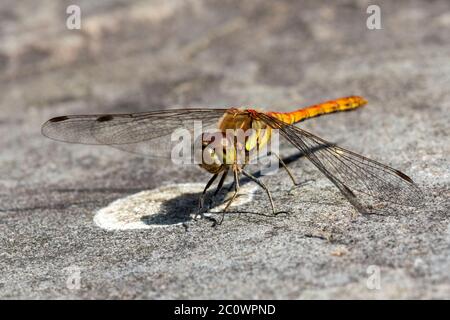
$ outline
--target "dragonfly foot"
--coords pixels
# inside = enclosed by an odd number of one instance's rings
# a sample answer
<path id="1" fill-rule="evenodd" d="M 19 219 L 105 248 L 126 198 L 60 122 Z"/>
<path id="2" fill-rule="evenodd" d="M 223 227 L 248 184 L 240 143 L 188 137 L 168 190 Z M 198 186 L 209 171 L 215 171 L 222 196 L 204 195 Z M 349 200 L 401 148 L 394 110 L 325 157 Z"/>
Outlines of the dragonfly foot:
<path id="1" fill-rule="evenodd" d="M 291 195 L 292 195 L 294 191 L 301 187 L 309 184 L 315 180 L 309 179 L 301 182 L 297 182 L 289 189 L 288 194 Z"/>
<path id="2" fill-rule="evenodd" d="M 217 226 L 218 223 L 216 219 L 212 217 L 208 216 L 204 216 L 207 220 L 212 222 L 211 227 L 213 227 L 213 228 Z"/>
<path id="3" fill-rule="evenodd" d="M 208 208 L 206 208 L 202 206 L 200 207 L 199 207 L 195 214 L 193 218 L 194 221 L 197 221 L 199 217 L 201 219 L 206 218 L 205 214 L 204 213 L 208 211 Z"/>
<path id="4" fill-rule="evenodd" d="M 313 179 L 307 179 L 307 180 L 299 182 L 295 182 L 293 188 L 298 187 L 309 184 L 309 183 L 313 182 Z"/>

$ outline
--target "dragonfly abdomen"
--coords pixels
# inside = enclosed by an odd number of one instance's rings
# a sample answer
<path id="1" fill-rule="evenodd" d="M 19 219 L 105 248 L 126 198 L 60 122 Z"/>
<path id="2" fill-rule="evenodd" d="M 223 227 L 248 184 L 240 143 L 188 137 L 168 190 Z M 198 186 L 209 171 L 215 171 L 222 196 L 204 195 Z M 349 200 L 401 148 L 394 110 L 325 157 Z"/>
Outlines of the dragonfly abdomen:
<path id="1" fill-rule="evenodd" d="M 272 116 L 286 123 L 291 124 L 297 123 L 305 120 L 311 118 L 326 114 L 343 111 L 347 111 L 355 109 L 360 107 L 366 104 L 367 102 L 364 98 L 357 96 L 350 96 L 346 97 L 337 99 L 299 109 L 291 112 L 269 112 L 268 115 Z"/>

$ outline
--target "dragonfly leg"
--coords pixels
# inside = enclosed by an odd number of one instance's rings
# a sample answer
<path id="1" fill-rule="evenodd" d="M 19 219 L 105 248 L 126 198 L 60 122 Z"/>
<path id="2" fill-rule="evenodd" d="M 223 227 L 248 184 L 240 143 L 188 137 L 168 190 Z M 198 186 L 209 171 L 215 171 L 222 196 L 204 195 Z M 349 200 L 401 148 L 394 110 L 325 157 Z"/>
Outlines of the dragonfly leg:
<path id="1" fill-rule="evenodd" d="M 239 187 L 239 183 L 238 170 L 235 168 L 233 168 L 234 186 L 235 190 L 232 196 L 228 201 L 227 204 L 222 212 L 221 220 L 216 224 L 220 225 L 223 222 L 225 214 L 227 210 L 235 199 L 238 193 Z"/>
<path id="2" fill-rule="evenodd" d="M 293 175 L 285 163 L 282 159 L 278 154 L 274 152 L 271 152 L 269 153 L 275 155 L 278 159 L 283 168 L 285 169 L 288 174 L 294 185 L 295 186 L 300 186 L 310 181 L 311 180 L 307 180 L 302 182 L 296 182 L 296 181 Z"/>
<path id="3" fill-rule="evenodd" d="M 217 196 L 218 192 L 219 193 L 222 188 L 229 171 L 229 168 L 227 168 L 222 175 L 220 180 L 219 181 L 218 185 L 214 193 L 214 196 Z"/>
<path id="4" fill-rule="evenodd" d="M 229 193 L 232 189 L 233 189 L 235 185 L 235 181 L 233 181 L 230 185 L 227 190 L 228 190 Z M 244 164 L 241 168 L 243 169 L 244 168 L 246 164 Z"/>
<path id="5" fill-rule="evenodd" d="M 276 156 L 278 158 L 279 162 L 286 171 L 288 174 L 294 185 L 297 186 L 301 184 L 299 183 L 297 183 L 293 175 L 290 171 L 285 163 L 280 156 L 276 153 L 271 151 L 270 154 L 272 154 Z"/>
<path id="6" fill-rule="evenodd" d="M 229 168 L 226 168 L 224 172 L 223 172 L 218 184 L 215 191 L 213 195 L 209 200 L 208 207 L 212 207 L 212 206 L 214 203 L 216 197 L 223 187 L 224 183 L 229 171 Z"/>
<path id="7" fill-rule="evenodd" d="M 275 208 L 273 201 L 272 196 L 269 190 L 264 183 L 254 176 L 244 170 L 242 170 L 242 173 L 248 178 L 257 184 L 263 189 L 265 190 L 267 194 L 270 201 L 271 206 L 273 214 L 276 215 L 277 215 L 277 211 L 276 213 Z"/>
<path id="8" fill-rule="evenodd" d="M 206 193 L 209 188 L 216 179 L 218 176 L 218 174 L 214 174 L 207 183 L 199 199 L 199 207 L 197 212 L 194 217 L 194 220 L 196 220 L 198 216 L 203 216 L 202 210 L 204 205 L 204 199 L 206 195 Z"/>

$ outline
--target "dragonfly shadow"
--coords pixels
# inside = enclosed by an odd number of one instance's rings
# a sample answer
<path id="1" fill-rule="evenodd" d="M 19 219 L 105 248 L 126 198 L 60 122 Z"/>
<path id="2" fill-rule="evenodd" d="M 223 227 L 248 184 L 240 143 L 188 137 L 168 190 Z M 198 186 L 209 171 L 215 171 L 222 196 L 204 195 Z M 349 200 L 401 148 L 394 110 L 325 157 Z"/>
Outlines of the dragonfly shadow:
<path id="1" fill-rule="evenodd" d="M 167 200 L 163 202 L 159 213 L 142 216 L 141 221 L 148 225 L 171 225 L 185 223 L 193 219 L 199 208 L 199 199 L 202 193 L 200 192 L 187 192 Z M 205 199 L 205 203 L 210 210 L 222 204 L 226 199 L 228 192 L 233 189 L 234 184 L 232 181 L 231 183 L 225 184 L 222 190 L 217 196 L 213 196 L 214 191 L 208 191 Z M 289 164 L 305 156 L 304 152 L 296 152 L 296 153 L 287 157 L 283 158 L 284 164 Z M 253 181 L 246 177 L 242 177 L 240 180 L 240 186 L 243 186 Z M 253 175 L 258 178 L 263 175 L 261 171 L 257 171 Z M 313 152 L 325 148 L 323 146 L 310 150 Z"/>
<path id="2" fill-rule="evenodd" d="M 203 192 L 190 192 L 188 193 L 184 193 L 174 198 L 165 201 L 162 204 L 160 212 L 156 214 L 142 216 L 141 221 L 148 225 L 171 225 L 185 223 L 193 219 L 193 216 L 198 213 L 199 205 L 199 199 L 202 193 Z M 220 205 L 225 198 L 227 192 L 220 192 L 215 198 L 213 204 L 209 209 L 214 208 L 214 206 Z M 209 191 L 205 199 L 213 199 L 213 191 Z"/>
<path id="3" fill-rule="evenodd" d="M 191 220 L 191 215 L 197 211 L 198 205 L 198 200 L 201 193 L 193 193 L 185 193 L 174 198 L 166 201 L 162 204 L 161 210 L 156 214 L 142 216 L 141 219 L 142 222 L 148 225 L 172 225 L 177 224 L 184 223 Z"/>

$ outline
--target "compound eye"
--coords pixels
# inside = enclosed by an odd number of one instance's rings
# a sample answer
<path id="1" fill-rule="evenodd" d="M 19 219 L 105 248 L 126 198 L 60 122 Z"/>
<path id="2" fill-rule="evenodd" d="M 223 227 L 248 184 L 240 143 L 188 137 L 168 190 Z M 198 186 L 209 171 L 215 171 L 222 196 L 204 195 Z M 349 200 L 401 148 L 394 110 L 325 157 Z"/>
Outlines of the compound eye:
<path id="1" fill-rule="evenodd" d="M 221 165 L 221 161 L 220 158 L 213 148 L 211 146 L 207 146 L 203 151 L 203 163 L 206 164 L 210 165 L 214 164 L 217 165 Z"/>

